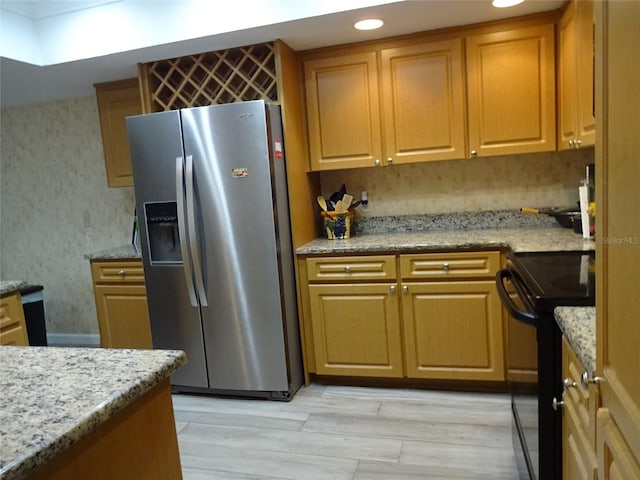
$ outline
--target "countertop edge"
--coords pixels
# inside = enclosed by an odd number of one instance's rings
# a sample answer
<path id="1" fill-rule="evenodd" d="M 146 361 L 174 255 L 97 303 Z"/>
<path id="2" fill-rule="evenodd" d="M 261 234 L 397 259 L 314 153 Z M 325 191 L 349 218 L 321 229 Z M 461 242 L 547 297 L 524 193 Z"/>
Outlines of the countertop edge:
<path id="1" fill-rule="evenodd" d="M 176 370 L 186 363 L 187 358 L 185 352 L 177 350 L 173 351 L 167 350 L 166 353 L 171 356 L 157 369 L 140 378 L 128 388 L 114 391 L 112 395 L 86 414 L 79 416 L 75 425 L 68 429 L 59 436 L 40 448 L 15 459 L 4 466 L 0 473 L 3 480 L 14 480 L 23 478 L 27 475 L 65 450 L 106 421 L 116 413 L 128 406 L 145 393 L 166 379 Z"/>
<path id="2" fill-rule="evenodd" d="M 564 306 L 554 308 L 554 315 L 556 322 L 580 361 L 590 376 L 593 376 L 596 366 L 596 326 L 595 307 L 574 307 Z"/>

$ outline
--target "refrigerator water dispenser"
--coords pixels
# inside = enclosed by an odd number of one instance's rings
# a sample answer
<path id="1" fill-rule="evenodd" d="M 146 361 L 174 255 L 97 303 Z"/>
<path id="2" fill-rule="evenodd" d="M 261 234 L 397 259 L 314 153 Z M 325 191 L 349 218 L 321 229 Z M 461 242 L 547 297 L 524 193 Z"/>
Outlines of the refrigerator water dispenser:
<path id="1" fill-rule="evenodd" d="M 178 264 L 182 263 L 178 225 L 177 210 L 177 206 L 176 202 L 154 202 L 150 203 L 145 203 L 145 217 L 151 264 Z"/>

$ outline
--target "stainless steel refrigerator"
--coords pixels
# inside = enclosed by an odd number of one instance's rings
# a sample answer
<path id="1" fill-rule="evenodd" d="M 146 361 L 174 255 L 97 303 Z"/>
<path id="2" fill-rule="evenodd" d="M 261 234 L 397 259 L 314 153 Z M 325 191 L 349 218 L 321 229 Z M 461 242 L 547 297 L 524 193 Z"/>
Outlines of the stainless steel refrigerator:
<path id="1" fill-rule="evenodd" d="M 170 377 L 174 391 L 209 392 L 290 400 L 302 383 L 302 373 L 293 259 L 280 107 L 260 101 L 236 103 L 184 109 L 128 117 L 126 121 L 133 169 L 134 186 L 153 343 L 155 348 L 181 349 L 187 353 L 188 363 Z"/>

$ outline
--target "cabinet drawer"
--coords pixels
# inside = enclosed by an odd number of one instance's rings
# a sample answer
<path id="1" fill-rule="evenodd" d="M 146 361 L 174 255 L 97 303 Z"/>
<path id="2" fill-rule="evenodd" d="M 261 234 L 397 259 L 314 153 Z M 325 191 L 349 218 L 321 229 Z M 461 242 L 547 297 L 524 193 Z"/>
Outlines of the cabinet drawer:
<path id="1" fill-rule="evenodd" d="M 417 279 L 470 278 L 493 277 L 500 266 L 500 253 L 496 251 L 484 252 L 458 252 L 442 253 L 408 254 L 400 256 L 400 270 L 402 279 L 410 280 Z"/>
<path id="2" fill-rule="evenodd" d="M 116 261 L 92 262 L 91 266 L 94 283 L 119 283 L 117 284 L 128 283 L 134 284 L 144 283 L 144 273 L 141 261 L 132 260 L 134 261 Z"/>
<path id="3" fill-rule="evenodd" d="M 336 257 L 327 257 L 309 258 L 306 260 L 307 264 L 308 278 L 308 282 L 345 281 L 351 281 L 394 280 L 396 276 L 395 256 L 389 255 L 387 256 Z"/>

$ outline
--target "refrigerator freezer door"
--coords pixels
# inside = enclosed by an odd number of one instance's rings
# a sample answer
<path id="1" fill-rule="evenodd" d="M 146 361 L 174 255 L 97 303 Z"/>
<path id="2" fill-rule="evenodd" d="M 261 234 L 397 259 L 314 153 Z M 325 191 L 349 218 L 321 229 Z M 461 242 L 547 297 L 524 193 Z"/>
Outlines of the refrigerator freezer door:
<path id="1" fill-rule="evenodd" d="M 254 101 L 182 110 L 185 154 L 193 156 L 198 240 L 208 306 L 201 306 L 210 388 L 223 390 L 286 391 L 289 387 L 286 358 L 275 224 L 266 116 L 264 101 Z"/>
<path id="2" fill-rule="evenodd" d="M 142 248 L 145 280 L 154 348 L 181 349 L 187 353 L 188 363 L 171 376 L 171 384 L 207 388 L 208 386 L 202 328 L 199 305 L 191 306 L 184 268 L 183 255 L 178 246 L 185 234 L 171 218 L 163 219 L 162 215 L 171 216 L 169 205 L 175 204 L 178 216 L 185 214 L 177 209 L 176 182 L 176 159 L 184 156 L 179 112 L 171 111 L 126 118 L 135 188 L 136 206 L 138 212 L 146 212 L 140 235 Z M 149 235 L 153 236 L 159 232 L 164 232 L 165 240 L 169 239 L 176 244 L 169 251 L 172 255 L 166 256 L 170 261 L 150 261 Z M 166 207 L 158 213 L 158 205 Z M 154 218 L 146 213 L 155 211 Z M 185 222 L 176 222 L 180 227 Z"/>

